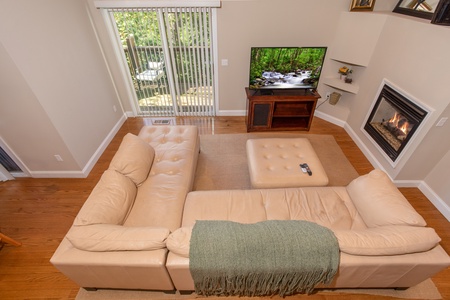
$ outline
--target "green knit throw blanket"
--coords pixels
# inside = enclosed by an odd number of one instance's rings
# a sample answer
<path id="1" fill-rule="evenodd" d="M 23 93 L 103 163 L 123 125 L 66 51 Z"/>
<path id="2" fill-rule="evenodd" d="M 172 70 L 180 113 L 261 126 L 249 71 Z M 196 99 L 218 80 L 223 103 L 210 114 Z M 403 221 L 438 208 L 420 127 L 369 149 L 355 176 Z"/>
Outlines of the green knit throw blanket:
<path id="1" fill-rule="evenodd" d="M 320 283 L 329 284 L 337 272 L 339 263 L 339 248 L 337 240 L 332 231 L 320 225 L 306 221 L 286 221 L 275 220 L 249 224 L 242 224 L 229 221 L 197 221 L 193 229 L 190 244 L 190 271 L 195 284 L 195 292 L 200 295 L 209 296 L 214 295 L 265 296 L 278 294 L 283 297 L 297 293 L 311 293 L 316 285 Z"/>

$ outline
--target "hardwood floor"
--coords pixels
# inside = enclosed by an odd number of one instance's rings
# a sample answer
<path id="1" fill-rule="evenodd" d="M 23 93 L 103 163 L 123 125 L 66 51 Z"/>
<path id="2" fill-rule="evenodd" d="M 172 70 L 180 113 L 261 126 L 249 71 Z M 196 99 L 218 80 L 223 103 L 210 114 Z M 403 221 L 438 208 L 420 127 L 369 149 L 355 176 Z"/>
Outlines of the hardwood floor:
<path id="1" fill-rule="evenodd" d="M 23 246 L 17 247 L 6 244 L 0 252 L 0 299 L 74 299 L 80 288 L 56 270 L 48 261 L 71 225 L 76 215 L 102 173 L 108 166 L 124 135 L 129 132 L 137 134 L 143 125 L 150 124 L 148 119 L 138 118 L 128 118 L 86 179 L 38 179 L 20 178 L 12 181 L 0 182 L 0 228 L 3 233 L 21 242 Z M 348 135 L 344 129 L 315 117 L 309 134 L 330 134 L 334 136 L 339 145 L 359 174 L 364 174 L 374 169 Z M 417 188 L 400 188 L 402 192 L 416 209 L 437 232 L 442 239 L 441 245 L 450 253 L 450 236 L 449 223 Z M 176 118 L 176 124 L 198 125 L 201 134 L 226 134 L 246 132 L 244 117 L 218 117 L 214 118 Z M 445 300 L 450 298 L 450 268 L 433 277 L 433 280 Z M 305 296 L 301 295 L 287 298 L 296 299 L 302 298 L 315 299 L 380 299 L 376 296 L 350 295 L 337 295 L 329 296 L 317 295 Z"/>

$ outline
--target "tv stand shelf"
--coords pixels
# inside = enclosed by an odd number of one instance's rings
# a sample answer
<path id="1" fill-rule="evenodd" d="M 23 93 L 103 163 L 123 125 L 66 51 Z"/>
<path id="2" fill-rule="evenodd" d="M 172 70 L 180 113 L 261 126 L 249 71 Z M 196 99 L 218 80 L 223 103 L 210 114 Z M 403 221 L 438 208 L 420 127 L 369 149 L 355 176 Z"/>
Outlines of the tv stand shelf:
<path id="1" fill-rule="evenodd" d="M 248 132 L 256 131 L 293 130 L 309 131 L 317 101 L 321 97 L 316 91 L 308 89 L 302 90 L 251 90 L 246 87 L 247 103 L 247 111 L 246 120 Z"/>

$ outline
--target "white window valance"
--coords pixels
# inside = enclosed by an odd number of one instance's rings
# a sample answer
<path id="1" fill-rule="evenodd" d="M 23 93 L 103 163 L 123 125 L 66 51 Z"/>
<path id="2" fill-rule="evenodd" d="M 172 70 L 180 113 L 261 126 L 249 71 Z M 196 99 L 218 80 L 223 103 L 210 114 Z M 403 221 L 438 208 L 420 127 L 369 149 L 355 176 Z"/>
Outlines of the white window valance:
<path id="1" fill-rule="evenodd" d="M 128 0 L 130 1 L 122 0 L 95 0 L 94 5 L 98 8 L 138 8 L 151 7 L 155 8 L 162 7 L 221 7 L 221 0 Z"/>

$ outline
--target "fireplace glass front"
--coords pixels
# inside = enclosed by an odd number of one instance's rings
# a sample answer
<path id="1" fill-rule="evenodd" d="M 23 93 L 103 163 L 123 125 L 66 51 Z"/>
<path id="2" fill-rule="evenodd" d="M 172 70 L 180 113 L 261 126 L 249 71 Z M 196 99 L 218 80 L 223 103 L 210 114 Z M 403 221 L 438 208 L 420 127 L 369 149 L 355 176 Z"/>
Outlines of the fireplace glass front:
<path id="1" fill-rule="evenodd" d="M 364 128 L 374 140 L 389 157 L 394 163 L 399 155 L 413 135 L 416 130 L 425 117 L 427 112 L 407 98 L 396 91 L 388 85 L 384 85 L 382 90 L 364 127 Z"/>

